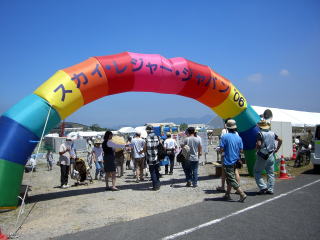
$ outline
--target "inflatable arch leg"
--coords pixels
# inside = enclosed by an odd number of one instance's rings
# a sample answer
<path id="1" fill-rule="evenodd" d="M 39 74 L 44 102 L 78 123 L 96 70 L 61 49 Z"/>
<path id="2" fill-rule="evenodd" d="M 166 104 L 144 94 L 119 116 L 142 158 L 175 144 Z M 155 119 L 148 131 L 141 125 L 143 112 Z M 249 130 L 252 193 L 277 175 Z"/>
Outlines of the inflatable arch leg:
<path id="1" fill-rule="evenodd" d="M 36 146 L 41 136 L 49 110 L 51 109 L 45 131 L 46 134 L 61 121 L 84 105 L 108 95 L 126 92 L 153 92 L 179 95 L 195 99 L 209 107 L 222 118 L 233 118 L 237 121 L 238 131 L 243 140 L 246 159 L 248 164 L 249 174 L 253 174 L 253 165 L 255 161 L 255 156 L 254 152 L 257 129 L 256 124 L 259 120 L 259 116 L 252 108 L 241 93 L 231 82 L 214 71 L 210 67 L 196 63 L 180 57 L 167 59 L 157 54 L 145 54 L 126 52 L 115 55 L 93 57 L 81 63 L 57 72 L 30 95 L 25 98 L 11 108 L 0 117 L 0 137 L 1 141 L 0 150 L 0 209 L 11 209 L 17 207 L 19 190 L 23 175 L 24 165 Z"/>

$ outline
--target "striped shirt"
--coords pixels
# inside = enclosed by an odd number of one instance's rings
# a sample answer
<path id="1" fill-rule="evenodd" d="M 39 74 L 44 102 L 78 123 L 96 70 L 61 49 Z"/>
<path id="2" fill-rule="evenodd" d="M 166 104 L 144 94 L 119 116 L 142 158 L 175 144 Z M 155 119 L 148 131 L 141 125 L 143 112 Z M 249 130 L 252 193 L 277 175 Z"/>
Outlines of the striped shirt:
<path id="1" fill-rule="evenodd" d="M 157 136 L 152 132 L 147 136 L 146 141 L 146 151 L 147 163 L 150 165 L 154 165 L 158 163 L 159 163 L 157 153 L 158 155 L 158 150 L 159 140 Z"/>

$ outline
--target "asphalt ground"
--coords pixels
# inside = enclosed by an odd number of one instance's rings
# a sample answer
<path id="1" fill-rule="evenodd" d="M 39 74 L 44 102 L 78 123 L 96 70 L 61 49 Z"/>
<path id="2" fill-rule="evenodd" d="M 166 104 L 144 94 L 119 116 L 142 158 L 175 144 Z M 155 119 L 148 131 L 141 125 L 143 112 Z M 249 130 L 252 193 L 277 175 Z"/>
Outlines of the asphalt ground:
<path id="1" fill-rule="evenodd" d="M 55 239 L 67 240 L 70 239 L 133 239 L 227 239 L 291 239 L 320 239 L 320 180 L 319 175 L 309 174 L 303 174 L 293 179 L 276 181 L 275 195 L 256 195 L 256 189 L 247 191 L 248 198 L 245 203 L 237 203 L 238 195 L 232 195 L 233 201 L 224 201 L 221 197 L 217 197 L 208 190 L 208 197 L 203 202 L 177 209 L 172 211 L 154 215 L 130 221 L 90 230 L 61 236 Z M 162 203 L 155 200 L 155 208 Z"/>

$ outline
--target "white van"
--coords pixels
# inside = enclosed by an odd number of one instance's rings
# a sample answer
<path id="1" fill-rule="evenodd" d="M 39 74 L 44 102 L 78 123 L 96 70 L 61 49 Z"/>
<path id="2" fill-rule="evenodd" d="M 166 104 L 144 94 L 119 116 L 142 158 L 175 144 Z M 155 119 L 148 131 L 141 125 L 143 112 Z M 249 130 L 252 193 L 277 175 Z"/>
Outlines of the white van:
<path id="1" fill-rule="evenodd" d="M 313 146 L 311 154 L 311 162 L 312 162 L 314 167 L 314 171 L 318 173 L 320 172 L 320 124 L 315 126 L 315 133 L 313 141 Z"/>

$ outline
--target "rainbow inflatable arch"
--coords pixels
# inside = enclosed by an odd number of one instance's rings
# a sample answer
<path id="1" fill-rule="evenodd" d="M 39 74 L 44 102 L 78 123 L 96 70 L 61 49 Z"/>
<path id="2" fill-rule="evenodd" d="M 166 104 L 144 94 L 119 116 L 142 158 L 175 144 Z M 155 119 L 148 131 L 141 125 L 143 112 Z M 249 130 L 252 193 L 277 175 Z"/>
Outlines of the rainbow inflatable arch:
<path id="1" fill-rule="evenodd" d="M 20 101 L 0 117 L 0 137 L 1 141 L 0 150 L 0 209 L 15 209 L 18 203 L 18 196 L 25 165 L 28 158 L 32 153 L 43 133 L 46 134 L 68 116 L 84 105 L 106 96 L 126 92 L 153 92 L 179 95 L 195 99 L 209 107 L 223 119 L 230 118 L 236 119 L 239 133 L 243 140 L 246 159 L 248 165 L 249 173 L 252 174 L 252 170 L 255 160 L 255 142 L 258 129 L 255 124 L 260 120 L 258 115 L 247 102 L 245 98 L 235 86 L 228 80 L 214 71 L 210 67 L 193 62 L 180 57 L 167 59 L 157 54 L 145 54 L 126 52 L 115 55 L 93 57 L 79 64 L 58 71 L 31 94 Z"/>

